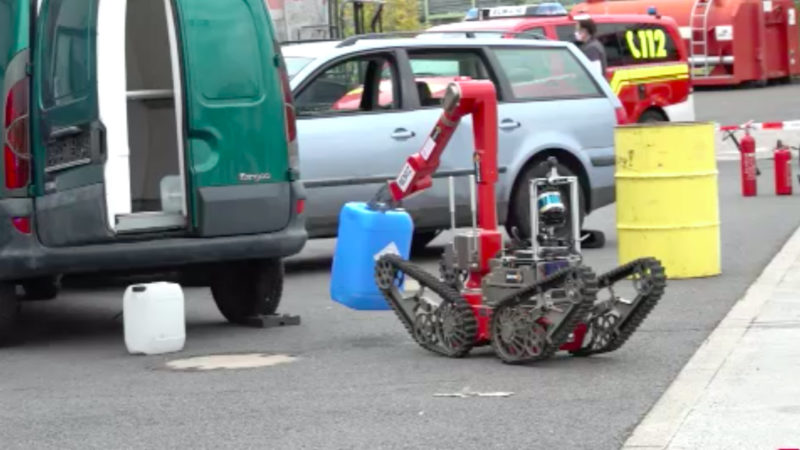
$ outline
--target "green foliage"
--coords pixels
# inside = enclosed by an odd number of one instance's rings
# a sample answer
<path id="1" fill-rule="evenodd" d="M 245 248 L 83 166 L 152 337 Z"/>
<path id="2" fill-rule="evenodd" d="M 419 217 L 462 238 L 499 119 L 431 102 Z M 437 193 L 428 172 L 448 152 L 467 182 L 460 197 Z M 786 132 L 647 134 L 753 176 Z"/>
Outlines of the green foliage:
<path id="1" fill-rule="evenodd" d="M 422 30 L 423 26 L 420 21 L 420 0 L 384 0 L 383 9 L 381 17 L 384 32 L 405 31 L 415 31 Z M 344 31 L 347 36 L 354 35 L 353 4 L 349 2 L 343 3 Z M 364 27 L 366 32 L 370 32 L 370 22 L 376 10 L 377 5 L 372 3 L 366 3 L 363 8 L 364 14 Z"/>
<path id="2" fill-rule="evenodd" d="M 388 0 L 384 6 L 383 19 L 384 31 L 416 31 L 421 29 L 420 16 L 419 12 L 420 10 L 419 0 Z"/>

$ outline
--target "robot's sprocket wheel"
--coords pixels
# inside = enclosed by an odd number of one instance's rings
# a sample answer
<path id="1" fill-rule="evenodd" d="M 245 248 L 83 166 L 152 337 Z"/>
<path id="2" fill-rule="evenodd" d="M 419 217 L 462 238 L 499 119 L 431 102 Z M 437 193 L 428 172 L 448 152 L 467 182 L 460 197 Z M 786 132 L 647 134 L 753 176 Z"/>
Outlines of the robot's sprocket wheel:
<path id="1" fill-rule="evenodd" d="M 496 328 L 492 336 L 492 340 L 495 351 L 503 360 L 513 361 L 531 359 L 540 357 L 546 348 L 547 342 L 547 329 L 536 320 L 535 308 L 525 310 L 526 306 L 520 306 L 505 308 L 499 311 L 493 324 Z"/>
<path id="2" fill-rule="evenodd" d="M 577 266 L 564 269 L 521 289 L 499 301 L 493 312 L 490 327 L 491 344 L 496 354 L 503 362 L 511 364 L 522 364 L 546 359 L 552 356 L 568 338 L 570 334 L 581 319 L 587 315 L 594 301 L 597 289 L 597 280 L 595 274 L 587 266 Z M 553 289 L 566 289 L 566 297 L 551 304 L 542 297 Z"/>
<path id="3" fill-rule="evenodd" d="M 586 356 L 594 354 L 606 353 L 619 349 L 638 328 L 662 297 L 666 286 L 666 277 L 664 268 L 658 259 L 649 257 L 637 259 L 599 276 L 599 288 L 612 290 L 611 298 L 594 306 L 586 319 L 588 338 L 581 349 L 571 352 L 574 356 Z M 623 302 L 613 294 L 613 285 L 627 278 L 630 278 L 637 295 L 631 302 Z"/>
<path id="4" fill-rule="evenodd" d="M 419 267 L 395 255 L 388 254 L 380 257 L 376 265 L 376 283 L 387 301 L 409 333 L 420 346 L 434 353 L 450 357 L 464 357 L 473 347 L 477 333 L 477 323 L 470 306 L 456 290 Z M 401 276 L 412 279 L 420 285 L 420 291 L 409 297 L 404 297 L 397 287 Z M 436 305 L 423 296 L 426 289 L 440 298 L 440 302 Z"/>

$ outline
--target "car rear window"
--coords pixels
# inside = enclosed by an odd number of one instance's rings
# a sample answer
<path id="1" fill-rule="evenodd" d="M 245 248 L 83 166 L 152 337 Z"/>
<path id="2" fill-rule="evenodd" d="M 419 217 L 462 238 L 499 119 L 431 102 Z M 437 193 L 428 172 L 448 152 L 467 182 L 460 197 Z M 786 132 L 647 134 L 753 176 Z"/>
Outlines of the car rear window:
<path id="1" fill-rule="evenodd" d="M 515 98 L 519 100 L 543 100 L 577 98 L 594 97 L 602 97 L 603 93 L 586 70 L 569 50 L 564 48 L 507 48 L 493 49 L 499 61 L 500 65 L 511 85 Z"/>

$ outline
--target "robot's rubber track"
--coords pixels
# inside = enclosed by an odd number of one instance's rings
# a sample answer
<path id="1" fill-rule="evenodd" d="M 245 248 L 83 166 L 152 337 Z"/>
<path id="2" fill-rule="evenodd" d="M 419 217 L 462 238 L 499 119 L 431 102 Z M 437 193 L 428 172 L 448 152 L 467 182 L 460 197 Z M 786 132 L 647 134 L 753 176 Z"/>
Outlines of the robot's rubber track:
<path id="1" fill-rule="evenodd" d="M 591 311 L 598 289 L 598 278 L 589 267 L 581 265 L 566 268 L 556 272 L 501 299 L 494 308 L 492 320 L 492 327 L 497 327 L 496 321 L 503 309 L 515 307 L 529 300 L 531 296 L 541 294 L 551 289 L 563 287 L 570 277 L 574 277 L 578 284 L 579 298 L 555 330 L 551 334 L 543 350 L 538 355 L 527 358 L 516 358 L 512 360 L 503 357 L 496 347 L 494 340 L 492 344 L 496 354 L 507 364 L 524 364 L 547 359 L 557 352 L 567 340 L 574 329 Z"/>
<path id="2" fill-rule="evenodd" d="M 460 332 L 469 338 L 467 344 L 454 349 L 446 348 L 440 345 L 433 345 L 423 340 L 419 339 L 414 330 L 413 320 L 399 303 L 391 289 L 387 289 L 378 282 L 379 288 L 395 313 L 413 339 L 422 347 L 434 353 L 450 357 L 459 358 L 467 355 L 473 347 L 477 330 L 477 323 L 470 306 L 462 296 L 453 288 L 430 274 L 422 268 L 393 254 L 382 255 L 376 266 L 376 277 L 380 278 L 380 272 L 383 264 L 388 264 L 396 271 L 402 272 L 405 276 L 413 279 L 422 286 L 436 293 L 445 302 L 449 303 L 455 308 L 455 312 L 463 322 L 463 326 Z"/>
<path id="3" fill-rule="evenodd" d="M 606 288 L 626 278 L 636 272 L 637 267 L 643 266 L 649 273 L 649 287 L 648 292 L 644 293 L 632 311 L 623 319 L 613 336 L 606 345 L 598 349 L 582 349 L 573 353 L 578 356 L 585 356 L 611 352 L 619 349 L 638 328 L 654 308 L 663 295 L 666 285 L 666 275 L 663 267 L 657 259 L 648 257 L 635 260 L 611 270 L 599 277 L 599 285 L 600 289 Z"/>

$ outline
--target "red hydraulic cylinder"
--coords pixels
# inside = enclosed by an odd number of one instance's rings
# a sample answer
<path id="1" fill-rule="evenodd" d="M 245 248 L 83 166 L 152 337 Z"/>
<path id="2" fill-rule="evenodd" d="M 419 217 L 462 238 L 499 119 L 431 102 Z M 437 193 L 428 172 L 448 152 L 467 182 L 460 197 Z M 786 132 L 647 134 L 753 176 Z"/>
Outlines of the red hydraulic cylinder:
<path id="1" fill-rule="evenodd" d="M 741 162 L 740 166 L 741 176 L 742 196 L 753 196 L 757 195 L 756 171 L 755 148 L 755 140 L 747 131 L 745 135 L 741 140 L 740 144 Z"/>
<path id="2" fill-rule="evenodd" d="M 478 320 L 478 340 L 488 342 L 489 315 L 485 314 L 487 307 L 483 304 L 482 279 L 490 270 L 489 262 L 502 250 L 502 235 L 498 227 L 495 185 L 498 179 L 497 143 L 498 139 L 498 128 L 497 95 L 493 82 L 489 80 L 473 80 L 459 79 L 449 84 L 443 102 L 443 110 L 433 130 L 426 140 L 421 150 L 408 158 L 398 177 L 388 183 L 388 190 L 394 202 L 405 199 L 432 186 L 432 177 L 440 163 L 440 157 L 462 118 L 471 114 L 473 118 L 473 133 L 474 145 L 473 160 L 477 192 L 476 217 L 477 235 L 475 239 L 479 256 L 476 267 L 471 268 L 462 296 L 472 307 Z"/>
<path id="3" fill-rule="evenodd" d="M 791 155 L 789 148 L 781 144 L 779 140 L 774 153 L 774 168 L 775 190 L 775 195 L 791 195 L 792 193 Z"/>

